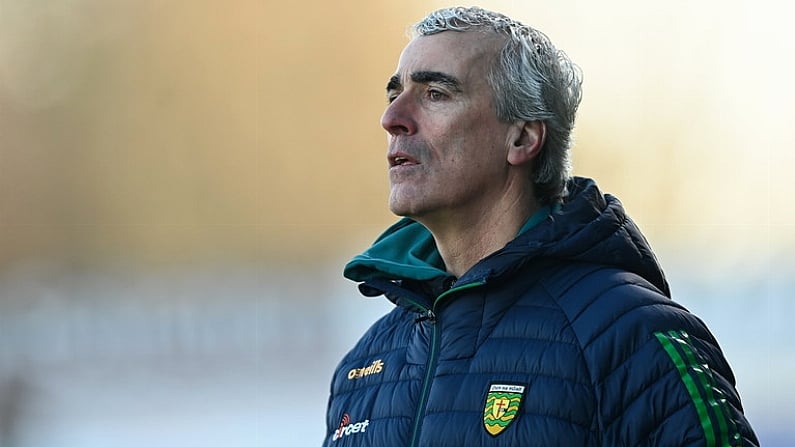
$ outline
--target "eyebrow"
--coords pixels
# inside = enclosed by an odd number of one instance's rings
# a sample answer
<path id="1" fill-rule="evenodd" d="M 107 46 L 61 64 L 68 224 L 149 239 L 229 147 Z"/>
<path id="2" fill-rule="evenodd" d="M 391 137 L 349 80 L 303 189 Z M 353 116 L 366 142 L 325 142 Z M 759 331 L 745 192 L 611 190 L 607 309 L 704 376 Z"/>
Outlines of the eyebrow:
<path id="1" fill-rule="evenodd" d="M 413 82 L 424 84 L 435 83 L 439 83 L 456 92 L 461 92 L 461 82 L 455 77 L 442 72 L 430 71 L 419 71 L 411 74 L 410 77 Z M 398 90 L 402 87 L 402 83 L 398 75 L 393 75 L 388 82 L 386 88 L 387 92 L 391 91 Z"/>
<path id="2" fill-rule="evenodd" d="M 398 90 L 402 87 L 402 83 L 399 78 L 398 75 L 393 75 L 389 80 L 386 86 L 386 91 L 388 92 Z"/>

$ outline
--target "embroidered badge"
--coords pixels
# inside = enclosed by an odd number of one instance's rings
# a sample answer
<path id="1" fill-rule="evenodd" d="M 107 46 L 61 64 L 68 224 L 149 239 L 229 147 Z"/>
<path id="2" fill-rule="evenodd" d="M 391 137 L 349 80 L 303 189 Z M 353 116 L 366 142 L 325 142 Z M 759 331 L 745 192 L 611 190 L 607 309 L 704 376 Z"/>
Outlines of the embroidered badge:
<path id="1" fill-rule="evenodd" d="M 491 384 L 486 399 L 483 419 L 484 427 L 489 434 L 493 436 L 497 436 L 510 425 L 517 415 L 524 395 L 525 386 L 521 385 L 505 384 Z"/>

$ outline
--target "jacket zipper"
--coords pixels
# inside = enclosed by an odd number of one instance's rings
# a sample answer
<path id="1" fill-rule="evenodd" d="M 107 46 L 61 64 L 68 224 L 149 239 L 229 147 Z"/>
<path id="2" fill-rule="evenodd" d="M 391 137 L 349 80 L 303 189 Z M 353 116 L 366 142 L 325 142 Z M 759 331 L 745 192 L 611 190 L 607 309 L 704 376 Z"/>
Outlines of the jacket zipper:
<path id="1" fill-rule="evenodd" d="M 440 294 L 435 300 L 431 309 L 428 309 L 415 303 L 426 315 L 424 319 L 428 320 L 432 326 L 430 351 L 428 360 L 426 364 L 426 371 L 421 390 L 420 399 L 418 403 L 411 438 L 410 447 L 416 447 L 418 442 L 421 425 L 426 408 L 428 396 L 433 377 L 437 364 L 440 339 L 438 330 L 436 310 L 441 300 L 456 292 L 480 286 L 485 282 L 474 282 L 458 287 L 454 287 Z"/>

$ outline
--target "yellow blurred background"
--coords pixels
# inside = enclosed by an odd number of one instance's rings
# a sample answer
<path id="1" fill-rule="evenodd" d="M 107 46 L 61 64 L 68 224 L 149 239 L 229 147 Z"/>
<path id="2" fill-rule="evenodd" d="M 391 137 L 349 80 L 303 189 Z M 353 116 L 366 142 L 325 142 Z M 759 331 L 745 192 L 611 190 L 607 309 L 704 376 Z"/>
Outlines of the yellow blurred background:
<path id="1" fill-rule="evenodd" d="M 394 69 L 409 26 L 430 10 L 450 4 L 432 0 L 335 2 L 95 0 L 32 1 L 0 0 L 0 314 L 0 361 L 0 445 L 106 445 L 111 433 L 96 427 L 137 420 L 140 445 L 316 445 L 322 437 L 324 394 L 335 360 L 386 305 L 362 304 L 354 286 L 339 279 L 342 265 L 395 219 L 386 208 L 385 137 L 378 120 L 385 104 L 384 85 Z M 789 31 L 792 13 L 786 3 L 772 0 L 724 2 L 540 1 L 483 1 L 479 3 L 542 29 L 583 68 L 585 80 L 574 151 L 575 173 L 596 178 L 604 190 L 618 196 L 649 238 L 669 272 L 675 297 L 699 313 L 716 332 L 737 372 L 749 414 L 767 445 L 787 445 L 795 436 L 781 418 L 782 409 L 794 410 L 788 374 L 795 371 L 795 347 L 784 341 L 785 322 L 795 309 L 787 298 L 792 285 L 795 214 L 792 179 L 795 114 L 795 40 Z M 311 392 L 311 417 L 271 439 L 276 405 L 289 371 L 311 358 L 322 360 L 299 380 Z M 190 392 L 171 394 L 175 386 L 205 390 L 220 424 L 237 414 L 245 428 L 217 430 L 186 408 L 196 406 Z M 139 408 L 139 389 L 166 389 L 170 424 L 157 424 L 159 400 Z M 94 402 L 127 409 L 116 420 L 87 408 Z M 60 380 L 82 384 L 84 391 L 64 394 Z M 128 371 L 119 382 L 96 371 Z M 44 420 L 55 421 L 44 434 L 32 430 Z M 149 433 L 165 433 L 176 443 L 162 443 Z M 209 367 L 217 379 L 196 379 Z M 174 364 L 163 372 L 162 359 Z M 229 371 L 247 371 L 242 379 Z"/>
<path id="2" fill-rule="evenodd" d="M 220 258 L 293 261 L 343 250 L 392 220 L 385 208 L 384 139 L 378 120 L 384 105 L 383 88 L 404 43 L 407 26 L 442 2 L 407 2 L 398 10 L 385 2 L 295 4 L 242 0 L 222 5 L 216 1 L 180 2 L 71 0 L 60 2 L 5 1 L 0 6 L 0 130 L 2 137 L 0 190 L 1 266 L 41 257 L 88 264 L 108 259 L 177 263 Z M 567 1 L 554 4 L 494 1 L 483 4 L 538 25 L 584 69 L 585 93 L 577 129 L 576 173 L 596 177 L 606 190 L 618 194 L 657 241 L 676 243 L 739 231 L 738 238 L 756 245 L 772 240 L 792 246 L 791 226 L 795 217 L 787 168 L 792 161 L 793 84 L 792 39 L 784 35 L 786 14 L 769 3 L 674 2 L 653 6 L 624 2 L 602 3 Z"/>

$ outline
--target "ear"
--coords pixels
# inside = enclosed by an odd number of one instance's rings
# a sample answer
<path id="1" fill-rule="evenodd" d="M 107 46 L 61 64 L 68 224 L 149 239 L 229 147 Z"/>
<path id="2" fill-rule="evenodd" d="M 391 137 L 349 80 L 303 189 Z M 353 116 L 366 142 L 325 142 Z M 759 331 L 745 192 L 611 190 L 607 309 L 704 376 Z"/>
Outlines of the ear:
<path id="1" fill-rule="evenodd" d="M 534 159 L 540 152 L 544 144 L 546 135 L 546 124 L 542 121 L 518 121 L 512 133 L 513 140 L 510 144 L 508 151 L 507 160 L 509 164 L 516 166 L 524 164 Z"/>

